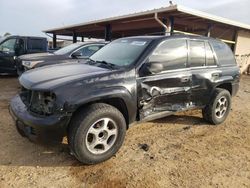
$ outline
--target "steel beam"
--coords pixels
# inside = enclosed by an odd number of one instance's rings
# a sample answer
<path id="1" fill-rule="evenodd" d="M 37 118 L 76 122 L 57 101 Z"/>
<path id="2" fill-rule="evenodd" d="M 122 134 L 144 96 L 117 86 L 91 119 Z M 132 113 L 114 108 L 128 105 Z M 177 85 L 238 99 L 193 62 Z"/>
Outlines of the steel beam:
<path id="1" fill-rule="evenodd" d="M 73 32 L 73 43 L 76 43 L 77 41 L 77 36 L 75 32 Z"/>
<path id="2" fill-rule="evenodd" d="M 112 37 L 112 28 L 110 24 L 107 24 L 105 27 L 105 41 L 111 41 Z"/>
<path id="3" fill-rule="evenodd" d="M 207 30 L 205 36 L 210 37 L 211 33 L 212 25 L 210 23 L 207 28 Z"/>
<path id="4" fill-rule="evenodd" d="M 165 17 L 162 19 L 162 23 L 165 25 L 167 25 L 167 19 Z M 165 35 L 168 31 L 169 30 L 165 27 L 163 27 L 163 32 Z"/>
<path id="5" fill-rule="evenodd" d="M 172 16 L 170 16 L 169 19 L 170 33 L 172 35 L 174 31 L 174 17 Z"/>
<path id="6" fill-rule="evenodd" d="M 57 48 L 57 39 L 55 38 L 57 38 L 56 34 L 53 34 L 53 47 L 54 49 Z"/>

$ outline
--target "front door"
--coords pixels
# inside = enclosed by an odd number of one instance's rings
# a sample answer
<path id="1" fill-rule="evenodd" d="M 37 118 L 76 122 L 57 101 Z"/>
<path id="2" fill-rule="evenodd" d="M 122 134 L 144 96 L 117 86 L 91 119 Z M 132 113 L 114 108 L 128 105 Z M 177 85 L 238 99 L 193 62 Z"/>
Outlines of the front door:
<path id="1" fill-rule="evenodd" d="M 13 73 L 15 70 L 15 59 L 14 61 L 15 53 L 16 40 L 15 38 L 12 38 L 8 39 L 0 44 L 0 73 Z"/>
<path id="2" fill-rule="evenodd" d="M 192 75 L 190 69 L 186 67 L 187 63 L 187 41 L 184 39 L 169 39 L 160 43 L 148 58 L 148 64 L 156 62 L 162 64 L 162 71 L 155 73 L 150 73 L 146 74 L 140 73 L 137 79 L 138 99 L 138 103 L 140 110 L 140 120 L 145 119 L 162 114 L 172 113 L 178 111 L 186 109 L 192 105 L 190 102 L 191 90 Z"/>

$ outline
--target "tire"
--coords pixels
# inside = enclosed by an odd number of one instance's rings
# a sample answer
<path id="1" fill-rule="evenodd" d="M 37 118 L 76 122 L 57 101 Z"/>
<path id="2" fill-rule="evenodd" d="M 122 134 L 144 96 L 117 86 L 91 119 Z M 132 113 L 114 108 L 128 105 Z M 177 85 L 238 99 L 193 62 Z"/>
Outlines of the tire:
<path id="1" fill-rule="evenodd" d="M 94 164 L 102 162 L 110 158 L 118 151 L 122 144 L 124 140 L 126 132 L 126 123 L 124 117 L 119 110 L 112 106 L 107 104 L 101 103 L 98 103 L 87 106 L 75 114 L 70 123 L 69 128 L 68 139 L 70 148 L 74 156 L 81 162 L 85 164 Z"/>
<path id="2" fill-rule="evenodd" d="M 231 96 L 229 92 L 229 91 L 220 88 L 216 88 L 212 97 L 211 101 L 202 111 L 203 118 L 210 123 L 214 125 L 220 124 L 225 121 L 231 109 Z"/>

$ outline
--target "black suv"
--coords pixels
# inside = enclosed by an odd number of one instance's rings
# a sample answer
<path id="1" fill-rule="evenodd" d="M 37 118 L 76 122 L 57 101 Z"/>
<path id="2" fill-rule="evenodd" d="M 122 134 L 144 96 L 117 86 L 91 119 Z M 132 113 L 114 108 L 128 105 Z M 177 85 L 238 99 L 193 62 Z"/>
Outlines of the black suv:
<path id="1" fill-rule="evenodd" d="M 115 154 L 122 145 L 126 131 L 133 122 L 145 121 L 163 117 L 179 111 L 197 108 L 202 109 L 204 119 L 213 124 L 221 124 L 229 114 L 231 106 L 231 97 L 235 95 L 239 87 L 239 71 L 233 53 L 227 45 L 220 41 L 212 38 L 176 35 L 171 36 L 148 36 L 123 38 L 115 40 L 97 52 L 85 63 L 62 64 L 33 70 L 25 73 L 19 78 L 22 88 L 21 93 L 12 99 L 10 109 L 19 132 L 32 140 L 50 139 L 62 139 L 63 136 L 67 136 L 71 151 L 78 160 L 86 164 L 94 164 L 106 160 Z"/>
<path id="2" fill-rule="evenodd" d="M 49 65 L 63 63 L 72 62 L 76 62 L 80 59 L 84 59 L 88 58 L 92 55 L 97 51 L 103 47 L 106 43 L 102 42 L 79 42 L 67 46 L 60 49 L 56 51 L 52 52 L 33 54 L 29 54 L 20 56 L 17 58 L 17 62 L 18 74 L 20 75 L 25 71 L 36 68 Z"/>
<path id="3" fill-rule="evenodd" d="M 21 36 L 9 36 L 0 39 L 0 73 L 16 74 L 17 72 L 17 56 L 19 56 L 24 54 L 37 53 L 46 52 L 47 50 L 47 39 L 42 37 Z"/>

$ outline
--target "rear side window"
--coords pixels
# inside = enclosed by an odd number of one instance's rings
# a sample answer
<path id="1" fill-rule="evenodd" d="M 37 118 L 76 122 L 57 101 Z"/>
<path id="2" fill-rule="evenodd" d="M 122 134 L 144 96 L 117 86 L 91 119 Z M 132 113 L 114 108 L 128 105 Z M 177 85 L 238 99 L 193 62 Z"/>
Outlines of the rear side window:
<path id="1" fill-rule="evenodd" d="M 216 64 L 213 52 L 209 43 L 207 41 L 205 47 L 206 45 L 206 64 L 207 66 L 211 66 L 216 65 Z"/>
<path id="2" fill-rule="evenodd" d="M 157 47 L 149 58 L 149 62 L 159 62 L 163 64 L 164 70 L 169 70 L 185 68 L 186 67 L 187 57 L 187 43 L 185 39 L 176 39 L 174 40 L 167 40 L 163 42 Z"/>
<path id="3" fill-rule="evenodd" d="M 233 54 L 230 48 L 229 47 L 229 46 L 222 42 L 213 40 L 212 42 L 211 40 L 211 44 L 214 50 L 217 57 L 218 63 L 223 66 L 232 65 L 236 64 L 236 62 Z"/>
<path id="4" fill-rule="evenodd" d="M 47 50 L 45 48 L 46 44 L 45 46 L 45 41 L 42 39 L 29 39 L 28 42 L 28 49 L 31 51 L 43 51 Z"/>
<path id="5" fill-rule="evenodd" d="M 190 40 L 190 47 L 189 58 L 190 66 L 192 67 L 196 67 L 205 66 L 206 62 L 206 60 L 205 45 L 204 41 L 198 41 Z"/>

